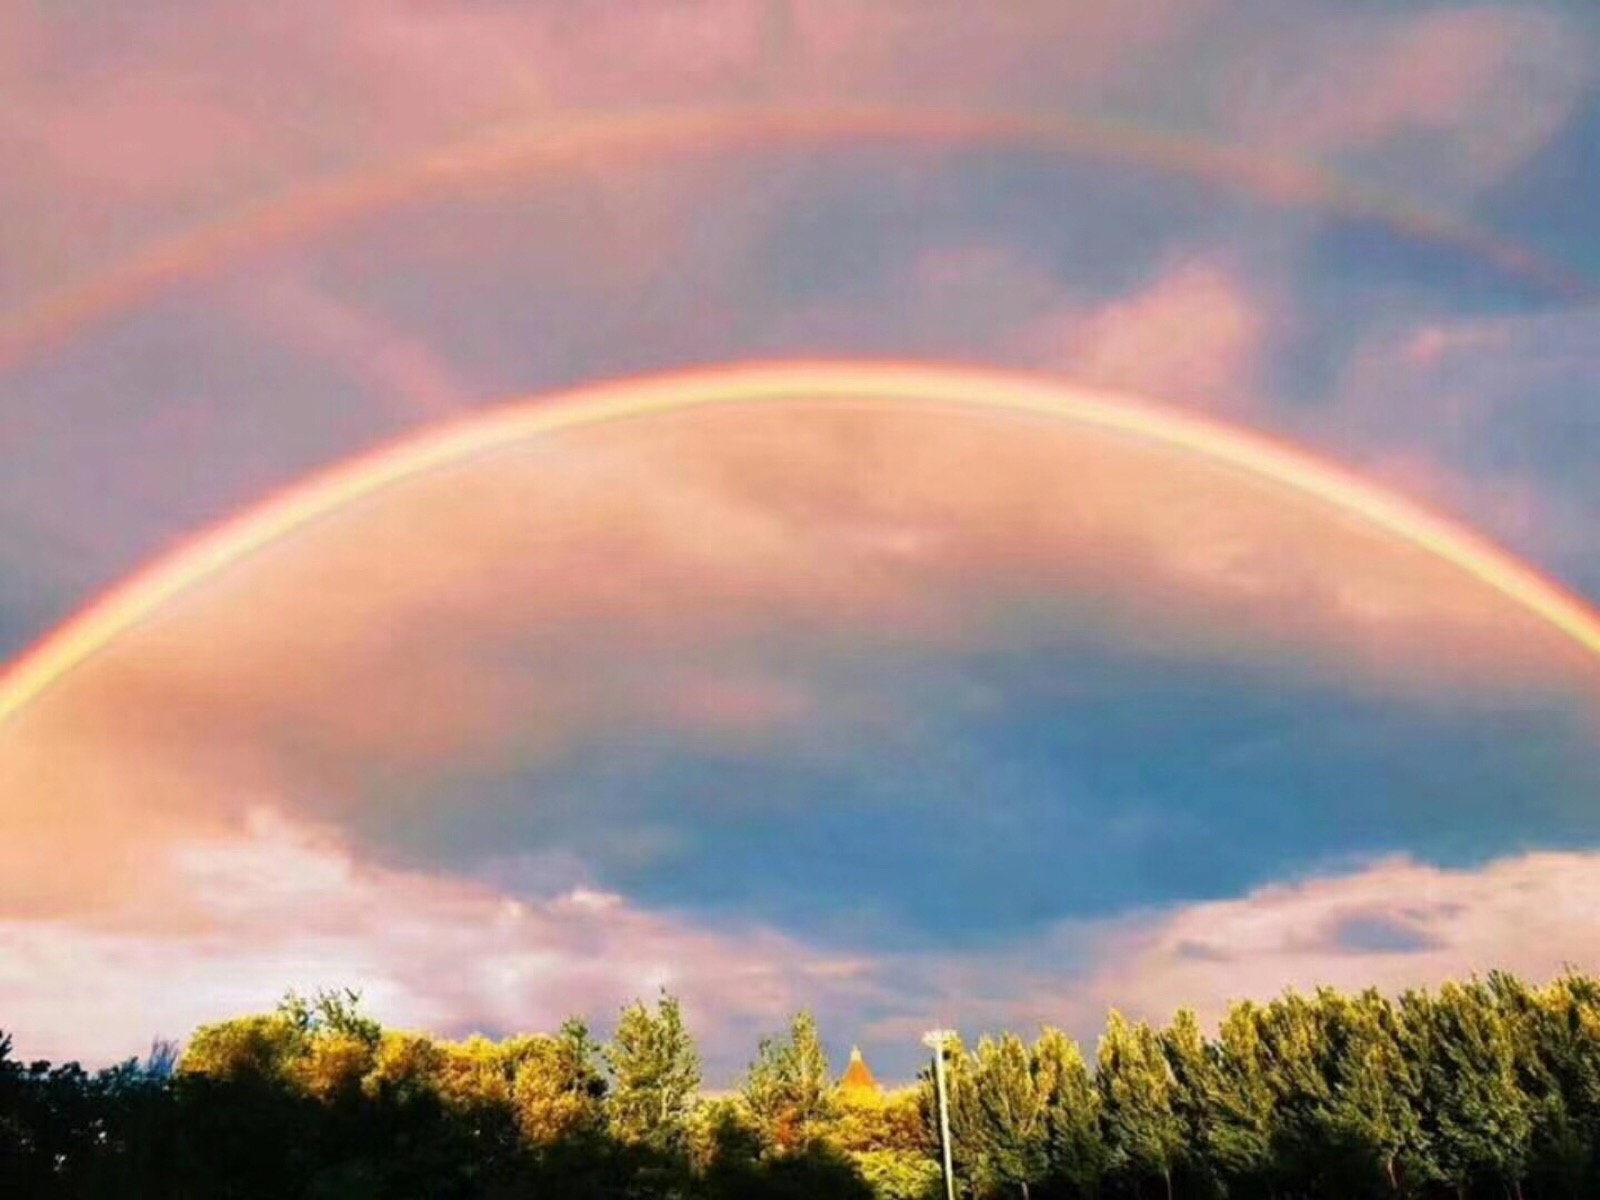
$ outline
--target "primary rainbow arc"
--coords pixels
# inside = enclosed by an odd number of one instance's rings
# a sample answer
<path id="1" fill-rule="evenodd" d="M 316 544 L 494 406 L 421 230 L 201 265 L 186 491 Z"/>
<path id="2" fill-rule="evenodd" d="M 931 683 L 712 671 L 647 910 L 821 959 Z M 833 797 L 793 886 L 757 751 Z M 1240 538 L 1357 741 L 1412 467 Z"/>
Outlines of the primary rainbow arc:
<path id="1" fill-rule="evenodd" d="M 1529 613 L 1600 659 L 1600 611 L 1481 535 L 1298 448 L 1253 432 L 1113 393 L 1088 391 L 1044 378 L 989 370 L 904 363 L 822 361 L 721 366 L 577 388 L 560 394 L 522 399 L 358 456 L 312 477 L 194 538 L 103 595 L 26 653 L 0 679 L 0 729 L 61 679 L 182 594 L 318 519 L 409 479 L 540 436 L 618 421 L 707 407 L 838 399 L 888 401 L 1040 415 L 1116 433 L 1234 468 L 1310 497 L 1438 558 Z"/>

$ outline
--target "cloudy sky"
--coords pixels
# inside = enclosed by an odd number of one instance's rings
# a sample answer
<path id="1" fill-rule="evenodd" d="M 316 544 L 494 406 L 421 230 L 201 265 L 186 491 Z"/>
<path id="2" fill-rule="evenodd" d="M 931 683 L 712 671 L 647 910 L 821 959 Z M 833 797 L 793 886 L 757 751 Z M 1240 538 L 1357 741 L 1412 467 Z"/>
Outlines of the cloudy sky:
<path id="1" fill-rule="evenodd" d="M 0 894 L 0 1020 L 23 1054 L 105 1061 L 275 999 L 287 986 L 360 985 L 383 1020 L 449 1034 L 543 1028 L 576 1011 L 605 1028 L 622 1002 L 665 986 L 683 996 L 720 1083 L 798 1006 L 817 1009 L 835 1052 L 857 1041 L 888 1076 L 909 1074 L 929 1022 L 1095 1032 L 1108 1005 L 1153 1018 L 1320 982 L 1398 987 L 1500 965 L 1538 976 L 1600 959 L 1600 647 L 1355 511 L 1194 453 L 1075 421 L 875 393 L 665 411 L 526 438 L 407 477 L 192 573 L 194 538 L 343 463 L 602 383 L 786 360 L 892 363 L 1027 376 L 1062 402 L 1149 406 L 1290 446 L 1494 543 L 1586 608 L 1600 579 L 1600 10 L 1578 2 L 1356 4 L 1234 0 L 605 3 L 0 0 L 0 662 Z M 55 631 L 134 574 L 168 580 L 187 579 L 38 690 L 25 676 Z"/>

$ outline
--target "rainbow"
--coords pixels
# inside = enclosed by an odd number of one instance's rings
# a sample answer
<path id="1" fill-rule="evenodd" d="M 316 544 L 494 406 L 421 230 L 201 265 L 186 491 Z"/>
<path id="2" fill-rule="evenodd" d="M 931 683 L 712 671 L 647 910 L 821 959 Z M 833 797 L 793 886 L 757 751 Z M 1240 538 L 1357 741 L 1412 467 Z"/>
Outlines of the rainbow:
<path id="1" fill-rule="evenodd" d="M 1129 437 L 1233 468 L 1307 496 L 1437 558 L 1531 614 L 1592 655 L 1600 658 L 1600 612 L 1521 560 L 1475 533 L 1293 446 L 1225 424 L 1111 393 L 1086 392 L 1040 377 L 956 367 L 894 363 L 804 362 L 722 366 L 585 387 L 553 396 L 525 398 L 348 460 L 275 495 L 250 510 L 200 534 L 98 599 L 14 663 L 0 680 L 0 728 L 72 671 L 176 598 L 319 519 L 402 482 L 547 434 L 693 409 L 815 400 L 893 401 L 935 407 L 1035 414 Z"/>
<path id="2" fill-rule="evenodd" d="M 198 277 L 227 262 L 390 205 L 531 169 L 553 167 L 611 153 L 641 153 L 668 147 L 719 149 L 821 140 L 881 141 L 1025 148 L 1125 162 L 1230 187 L 1285 205 L 1304 205 L 1384 225 L 1410 237 L 1448 246 L 1569 299 L 1593 299 L 1596 288 L 1526 248 L 1467 223 L 1351 186 L 1314 167 L 1131 124 L 1077 117 L 844 106 L 690 109 L 561 118 L 493 131 L 395 162 L 362 168 L 297 187 L 232 215 L 146 246 L 83 282 L 69 286 L 0 319 L 0 370 L 181 280 Z"/>

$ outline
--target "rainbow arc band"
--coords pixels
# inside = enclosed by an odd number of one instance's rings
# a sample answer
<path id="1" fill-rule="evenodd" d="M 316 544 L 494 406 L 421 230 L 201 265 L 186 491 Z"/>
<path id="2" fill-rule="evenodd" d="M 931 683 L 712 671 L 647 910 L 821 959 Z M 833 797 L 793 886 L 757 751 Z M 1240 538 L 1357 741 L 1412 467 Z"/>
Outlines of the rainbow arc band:
<path id="1" fill-rule="evenodd" d="M 1120 394 L 1085 390 L 1058 380 L 998 371 L 913 363 L 817 361 L 727 365 L 594 385 L 505 404 L 347 460 L 198 535 L 99 598 L 16 661 L 0 679 L 0 729 L 67 675 L 176 598 L 317 520 L 410 479 L 542 436 L 619 421 L 714 407 L 844 400 L 1033 414 L 1125 436 L 1228 467 L 1307 496 L 1439 559 L 1542 621 L 1590 655 L 1600 658 L 1600 612 L 1500 546 L 1455 523 L 1316 456 L 1266 436 Z"/>
<path id="2" fill-rule="evenodd" d="M 1447 246 L 1568 301 L 1592 302 L 1600 288 L 1528 248 L 1477 226 L 1351 184 L 1313 166 L 1136 124 L 1086 117 L 858 105 L 809 107 L 751 106 L 557 116 L 489 131 L 414 155 L 302 184 L 231 215 L 147 245 L 100 272 L 0 318 L 0 370 L 8 369 L 102 318 L 133 308 L 162 289 L 257 252 L 397 204 L 532 170 L 586 163 L 601 155 L 851 141 L 925 144 L 956 150 L 971 146 L 1027 149 L 1123 162 L 1228 187 L 1286 206 L 1307 206 L 1353 219 L 1376 222 L 1408 237 Z"/>

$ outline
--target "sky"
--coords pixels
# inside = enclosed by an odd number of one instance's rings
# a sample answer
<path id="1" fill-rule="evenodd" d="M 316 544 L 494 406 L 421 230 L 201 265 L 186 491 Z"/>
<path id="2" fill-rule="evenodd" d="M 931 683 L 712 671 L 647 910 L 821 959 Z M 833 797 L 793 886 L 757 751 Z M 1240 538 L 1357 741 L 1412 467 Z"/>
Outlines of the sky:
<path id="1" fill-rule="evenodd" d="M 1600 971 L 1600 651 L 1442 553 L 1288 480 L 1070 413 L 1144 411 L 1289 453 L 1501 551 L 1587 621 L 1600 591 L 1600 10 L 1584 3 L 958 0 L 668 0 L 645 9 L 622 3 L 0 0 L 0 665 L 0 999 L 21 1055 L 109 1062 L 302 988 L 355 985 L 384 1022 L 454 1036 L 549 1028 L 576 1012 L 604 1032 L 623 1003 L 665 987 L 681 996 L 719 1086 L 800 1006 L 816 1010 L 839 1068 L 853 1043 L 890 1079 L 916 1070 L 922 1030 L 1062 1027 L 1091 1043 L 1109 1006 L 1152 1021 L 1319 983 L 1400 989 L 1503 966 L 1541 979 L 1568 965 Z M 847 388 L 569 423 L 363 489 L 242 548 L 237 532 L 348 473 L 516 412 L 579 412 L 599 385 L 627 398 L 666 374 L 703 393 L 748 367 L 803 381 L 798 363 L 826 363 Z M 132 615 L 57 672 L 77 616 L 111 595 Z M 898 364 L 972 396 L 900 395 L 855 363 Z M 1022 377 L 1051 412 L 978 403 Z"/>

